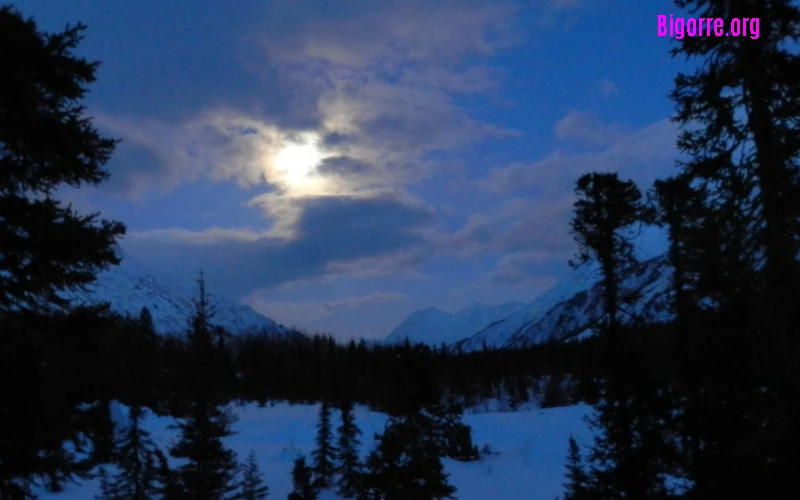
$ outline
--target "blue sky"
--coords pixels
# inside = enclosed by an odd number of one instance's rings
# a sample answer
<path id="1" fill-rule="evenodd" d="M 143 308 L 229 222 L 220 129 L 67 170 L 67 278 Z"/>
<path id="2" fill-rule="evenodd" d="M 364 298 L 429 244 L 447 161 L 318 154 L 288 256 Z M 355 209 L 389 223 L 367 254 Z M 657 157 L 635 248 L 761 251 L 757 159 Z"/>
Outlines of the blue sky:
<path id="1" fill-rule="evenodd" d="M 670 1 L 587 0 L 453 1 L 314 0 L 121 2 L 39 0 L 14 4 L 50 32 L 79 21 L 89 26 L 80 53 L 102 63 L 86 104 L 100 130 L 123 141 L 108 166 L 113 176 L 104 186 L 64 193 L 78 208 L 101 212 L 128 224 L 122 247 L 140 263 L 172 279 L 190 282 L 203 267 L 212 292 L 235 297 L 283 323 L 342 337 L 383 337 L 413 310 L 433 305 L 452 311 L 473 302 L 530 301 L 569 272 L 566 262 L 576 249 L 568 232 L 575 179 L 589 171 L 616 171 L 643 187 L 674 170 L 676 127 L 667 120 L 674 108 L 668 97 L 676 72 L 690 69 L 684 60 L 670 58 L 671 39 L 657 36 L 657 14 L 679 13 Z M 657 237 L 642 241 L 642 253 L 653 256 L 660 250 Z"/>

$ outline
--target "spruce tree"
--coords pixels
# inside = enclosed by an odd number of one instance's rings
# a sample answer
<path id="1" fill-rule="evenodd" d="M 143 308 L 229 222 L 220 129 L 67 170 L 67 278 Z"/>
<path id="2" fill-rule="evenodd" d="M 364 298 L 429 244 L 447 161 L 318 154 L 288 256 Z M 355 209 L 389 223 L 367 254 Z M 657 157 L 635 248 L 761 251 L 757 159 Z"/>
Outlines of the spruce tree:
<path id="1" fill-rule="evenodd" d="M 294 462 L 292 473 L 293 490 L 288 497 L 289 500 L 316 500 L 318 495 L 316 490 L 312 483 L 312 479 L 313 471 L 307 464 L 304 456 L 299 456 Z"/>
<path id="2" fill-rule="evenodd" d="M 162 500 L 183 500 L 185 497 L 185 492 L 181 486 L 177 472 L 170 468 L 166 455 L 159 450 L 154 452 L 156 465 L 156 473 L 160 487 L 158 493 L 158 497 Z"/>
<path id="3" fill-rule="evenodd" d="M 104 167 L 114 150 L 116 141 L 100 135 L 85 114 L 85 108 L 81 103 L 95 77 L 98 62 L 91 62 L 74 54 L 87 27 L 79 23 L 58 33 L 40 32 L 34 19 L 26 19 L 10 5 L 0 8 L 0 68 L 6 77 L 0 99 L 0 235 L 0 314 L 26 309 L 38 309 L 49 304 L 65 305 L 55 293 L 90 284 L 98 271 L 120 262 L 115 250 L 115 241 L 126 232 L 123 224 L 99 218 L 99 214 L 80 214 L 52 197 L 57 188 L 66 184 L 76 188 L 85 184 L 96 185 L 110 177 Z"/>
<path id="4" fill-rule="evenodd" d="M 186 460 L 177 470 L 178 481 L 185 494 L 192 498 L 214 500 L 231 499 L 236 488 L 235 480 L 238 469 L 235 453 L 224 446 L 222 439 L 233 434 L 232 427 L 237 418 L 223 402 L 222 390 L 210 369 L 216 359 L 216 347 L 213 341 L 210 320 L 213 316 L 202 272 L 198 282 L 199 296 L 195 303 L 195 311 L 190 322 L 192 329 L 189 333 L 189 357 L 186 374 L 189 384 L 189 415 L 176 425 L 181 432 L 179 441 L 169 450 L 172 457 Z"/>
<path id="5" fill-rule="evenodd" d="M 341 424 L 338 431 L 337 470 L 339 477 L 337 481 L 338 488 L 337 493 L 346 498 L 352 498 L 358 490 L 361 471 L 358 449 L 360 442 L 358 437 L 361 433 L 355 421 L 353 413 L 354 409 L 352 402 L 348 399 L 342 402 L 340 409 L 341 417 Z"/>
<path id="6" fill-rule="evenodd" d="M 795 47 L 800 29 L 800 8 L 790 0 L 749 1 L 743 0 L 676 0 L 676 5 L 696 17 L 729 19 L 750 30 L 750 36 L 686 37 L 677 41 L 672 53 L 699 62 L 691 73 L 677 75 L 672 97 L 678 107 L 674 120 L 683 127 L 677 146 L 687 159 L 680 163 L 681 173 L 700 192 L 701 216 L 696 222 L 697 232 L 711 237 L 687 239 L 682 257 L 700 255 L 698 259 L 687 259 L 686 274 L 698 277 L 692 289 L 703 310 L 692 317 L 692 344 L 686 347 L 682 372 L 684 437 L 694 451 L 687 467 L 693 496 L 748 497 L 763 495 L 765 491 L 800 491 L 793 479 L 793 457 L 800 442 L 794 423 L 800 420 L 800 369 L 798 298 L 800 238 L 800 143 L 797 139 L 800 92 L 796 75 L 800 73 L 800 58 Z"/>
<path id="7" fill-rule="evenodd" d="M 140 327 L 147 335 L 151 335 L 155 334 L 155 328 L 151 311 L 147 307 L 143 307 L 140 312 L 138 319 L 138 323 Z"/>
<path id="8" fill-rule="evenodd" d="M 637 299 L 631 290 L 621 288 L 621 280 L 635 267 L 636 261 L 633 251 L 631 229 L 636 225 L 650 220 L 649 211 L 643 202 L 641 193 L 633 181 L 621 181 L 616 173 L 588 173 L 577 180 L 575 192 L 578 198 L 574 204 L 574 216 L 571 222 L 571 232 L 579 246 L 575 261 L 570 262 L 574 268 L 594 260 L 599 264 L 602 272 L 603 306 L 606 317 L 604 329 L 611 343 L 616 341 L 620 313 L 624 311 L 624 307 Z"/>
<path id="9" fill-rule="evenodd" d="M 12 6 L 0 6 L 0 72 L 3 76 L 3 88 L 0 94 L 0 332 L 0 380 L 25 380 L 25 384 L 0 383 L 0 401 L 15 401 L 0 412 L 0 428 L 4 429 L 0 457 L 0 496 L 30 497 L 30 487 L 37 481 L 56 491 L 71 480 L 88 478 L 91 465 L 63 447 L 65 442 L 73 440 L 80 445 L 86 435 L 99 434 L 86 425 L 91 418 L 78 406 L 98 400 L 86 385 L 79 392 L 65 383 L 66 372 L 59 372 L 58 351 L 52 347 L 60 343 L 49 338 L 49 318 L 33 317 L 32 313 L 52 312 L 52 306 L 69 306 L 56 294 L 90 284 L 98 272 L 119 262 L 114 243 L 126 231 L 122 223 L 100 219 L 98 214 L 81 214 L 57 199 L 57 189 L 66 185 L 77 187 L 102 183 L 109 175 L 104 166 L 114 149 L 115 141 L 97 133 L 81 102 L 94 79 L 98 64 L 75 55 L 86 27 L 80 23 L 55 33 L 41 32 L 33 19 L 27 19 Z M 74 331 L 61 331 L 59 336 L 72 338 Z"/>
<path id="10" fill-rule="evenodd" d="M 430 440 L 438 455 L 461 461 L 470 461 L 478 459 L 472 439 L 472 429 L 462 422 L 463 406 L 454 398 L 450 397 L 439 403 L 426 405 L 423 410 L 414 417 L 419 424 L 426 438 Z"/>
<path id="11" fill-rule="evenodd" d="M 367 470 L 362 480 L 361 496 L 372 499 L 396 500 L 411 498 L 422 500 L 453 498 L 456 490 L 448 481 L 436 442 L 426 431 L 431 421 L 421 411 L 416 414 L 403 417 L 391 417 L 382 435 L 375 435 L 377 446 L 370 454 L 367 461 Z"/>
<path id="12" fill-rule="evenodd" d="M 567 471 L 566 475 L 567 481 L 565 485 L 566 490 L 562 500 L 587 500 L 590 498 L 589 493 L 589 478 L 584 469 L 579 447 L 574 437 L 570 434 L 569 441 Z"/>
<path id="13" fill-rule="evenodd" d="M 95 500 L 117 500 L 113 493 L 107 471 L 104 467 L 101 467 L 97 475 L 99 480 L 99 491 L 94 497 Z M 14 498 L 13 496 L 8 498 Z"/>
<path id="14" fill-rule="evenodd" d="M 117 444 L 116 463 L 119 470 L 118 474 L 109 479 L 110 490 L 116 500 L 148 500 L 155 497 L 161 489 L 158 483 L 158 466 L 156 454 L 157 449 L 150 436 L 149 432 L 142 427 L 142 420 L 146 414 L 146 409 L 135 405 L 130 408 L 128 426 L 124 434 Z"/>
<path id="15" fill-rule="evenodd" d="M 652 220 L 652 212 L 642 200 L 641 193 L 632 181 L 621 181 L 615 173 L 589 173 L 577 180 L 575 210 L 572 222 L 572 232 L 579 246 L 578 265 L 593 260 L 599 263 L 602 274 L 603 303 L 606 320 L 599 330 L 604 342 L 604 359 L 606 370 L 601 396 L 588 423 L 598 432 L 589 456 L 592 463 L 592 484 L 597 493 L 614 498 L 656 498 L 665 493 L 662 464 L 651 448 L 660 448 L 660 443 L 651 445 L 648 438 L 659 435 L 663 415 L 650 415 L 651 388 L 647 386 L 646 370 L 639 366 L 637 358 L 631 350 L 618 317 L 637 297 L 633 291 L 624 289 L 622 283 L 627 274 L 633 271 L 637 263 L 633 251 L 631 227 Z"/>
<path id="16" fill-rule="evenodd" d="M 326 488 L 330 486 L 335 472 L 335 466 L 334 462 L 337 450 L 333 442 L 330 405 L 323 400 L 320 407 L 318 419 L 318 426 L 316 440 L 316 448 L 312 454 L 314 462 L 313 468 L 314 476 L 314 486 L 317 488 Z"/>
<path id="17" fill-rule="evenodd" d="M 246 461 L 242 466 L 240 491 L 237 500 L 265 500 L 268 496 L 269 487 L 265 484 L 259 469 L 257 459 L 254 452 L 251 450 Z"/>

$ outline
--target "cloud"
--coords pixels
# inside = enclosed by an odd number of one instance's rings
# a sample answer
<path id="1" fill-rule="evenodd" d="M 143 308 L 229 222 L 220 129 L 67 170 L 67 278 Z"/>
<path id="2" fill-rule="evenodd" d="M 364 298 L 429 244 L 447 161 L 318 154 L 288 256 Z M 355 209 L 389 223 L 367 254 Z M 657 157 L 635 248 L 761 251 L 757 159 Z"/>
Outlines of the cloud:
<path id="1" fill-rule="evenodd" d="M 478 185 L 490 193 L 506 196 L 525 192 L 550 197 L 572 193 L 574 183 L 582 174 L 594 171 L 617 171 L 622 176 L 633 178 L 643 187 L 647 187 L 656 178 L 668 173 L 673 166 L 678 154 L 676 147 L 677 129 L 669 120 L 665 119 L 629 136 L 600 153 L 589 153 L 573 155 L 565 155 L 557 151 L 541 160 L 529 163 L 515 163 L 508 166 L 492 169 L 484 179 L 478 181 Z"/>
<path id="2" fill-rule="evenodd" d="M 622 126 L 617 123 L 613 123 L 605 124 L 599 121 L 592 113 L 586 112 L 581 112 L 573 110 L 556 123 L 554 131 L 556 138 L 560 140 L 573 141 L 594 146 L 609 146 L 614 144 L 625 138 L 627 134 L 622 130 Z"/>
<path id="3" fill-rule="evenodd" d="M 434 212 L 427 206 L 387 194 L 380 197 L 367 198 L 337 197 L 310 198 L 304 201 L 294 234 L 290 239 L 271 237 L 269 232 L 249 229 L 212 229 L 205 231 L 190 231 L 178 229 L 131 232 L 123 243 L 130 251 L 159 269 L 171 269 L 172 279 L 189 282 L 198 270 L 194 267 L 199 262 L 214 264 L 206 270 L 209 281 L 222 289 L 225 295 L 240 296 L 248 294 L 257 289 L 336 273 L 336 266 L 345 266 L 347 262 L 380 257 L 413 248 L 424 241 L 420 231 L 434 222 Z"/>
<path id="4" fill-rule="evenodd" d="M 265 183 L 280 185 L 281 179 L 273 164 L 269 164 L 268 159 L 273 158 L 292 138 L 291 134 L 282 132 L 276 126 L 227 110 L 215 110 L 201 113 L 179 124 L 171 124 L 159 120 L 111 116 L 100 114 L 94 119 L 100 127 L 123 139 L 109 185 L 113 189 L 135 199 L 152 190 L 168 191 L 181 184 L 207 178 L 216 181 L 234 180 L 241 188 Z"/>
<path id="5" fill-rule="evenodd" d="M 248 72 L 261 74 L 271 91 L 247 109 L 215 106 L 173 123 L 141 118 L 99 115 L 96 122 L 124 141 L 117 161 L 115 187 L 135 196 L 154 188 L 165 190 L 206 177 L 216 181 L 232 180 L 246 187 L 275 181 L 275 175 L 262 164 L 279 151 L 288 134 L 301 132 L 340 139 L 334 144 L 326 140 L 333 156 L 344 157 L 370 165 L 375 172 L 370 181 L 396 187 L 428 175 L 433 166 L 422 158 L 431 152 L 468 146 L 486 137 L 506 137 L 516 132 L 472 119 L 454 99 L 459 94 L 490 93 L 499 83 L 502 72 L 486 63 L 493 55 L 522 41 L 514 16 L 519 8 L 516 2 L 378 2 L 354 1 L 338 4 L 335 10 L 316 1 L 272 2 L 244 39 L 263 48 L 261 66 L 249 61 Z M 286 105 L 270 101 L 286 94 L 274 90 L 276 80 L 284 87 L 301 90 L 312 105 L 301 106 L 305 115 L 313 108 L 313 120 L 289 120 L 268 110 Z M 301 128 L 285 125 L 303 122 L 314 126 Z"/>
<path id="6" fill-rule="evenodd" d="M 581 175 L 593 171 L 614 171 L 624 178 L 632 178 L 644 192 L 656 178 L 668 176 L 678 155 L 675 145 L 677 130 L 668 119 L 656 123 L 630 136 L 602 152 L 570 155 L 557 152 L 540 160 L 529 163 L 516 163 L 489 171 L 485 177 L 474 182 L 473 187 L 498 200 L 491 210 L 471 214 L 463 225 L 454 231 L 436 236 L 434 240 L 440 254 L 452 254 L 467 258 L 491 254 L 501 255 L 508 254 L 517 255 L 501 263 L 494 277 L 495 282 L 521 275 L 509 266 L 523 262 L 523 256 L 531 254 L 556 266 L 562 265 L 574 250 L 574 242 L 569 233 L 569 226 L 574 200 L 574 184 Z"/>

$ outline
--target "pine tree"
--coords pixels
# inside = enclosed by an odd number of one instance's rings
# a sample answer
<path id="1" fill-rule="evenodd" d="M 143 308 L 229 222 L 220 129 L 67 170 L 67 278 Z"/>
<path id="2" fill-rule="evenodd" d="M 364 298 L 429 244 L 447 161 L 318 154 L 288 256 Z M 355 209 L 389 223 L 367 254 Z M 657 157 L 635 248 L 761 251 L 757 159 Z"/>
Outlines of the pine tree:
<path id="1" fill-rule="evenodd" d="M 412 498 L 419 500 L 453 498 L 456 490 L 447 480 L 448 476 L 444 471 L 435 440 L 425 433 L 430 420 L 420 412 L 414 415 L 391 418 L 383 434 L 375 436 L 377 444 L 376 449 L 371 452 L 367 461 L 367 471 L 362 480 L 362 489 L 360 496 L 372 499 L 393 500 Z"/>
<path id="2" fill-rule="evenodd" d="M 633 181 L 621 181 L 615 173 L 589 173 L 578 179 L 575 191 L 578 199 L 574 204 L 574 216 L 571 222 L 571 232 L 579 246 L 577 260 L 569 263 L 574 267 L 585 264 L 593 259 L 600 264 L 602 275 L 604 310 L 606 316 L 605 329 L 611 342 L 615 342 L 620 313 L 624 311 L 624 306 L 635 301 L 636 297 L 631 290 L 621 289 L 620 284 L 624 275 L 632 270 L 636 263 L 630 231 L 633 226 L 650 220 L 649 211 L 643 202 L 641 193 Z"/>
<path id="3" fill-rule="evenodd" d="M 15 401 L 0 413 L 0 428 L 5 429 L 0 452 L 0 496 L 28 495 L 32 484 L 40 482 L 57 491 L 68 481 L 88 478 L 91 465 L 63 447 L 70 439 L 80 443 L 87 434 L 94 434 L 79 404 L 95 402 L 92 386 L 78 391 L 66 384 L 67 372 L 51 376 L 58 354 L 45 324 L 51 320 L 37 313 L 52 312 L 52 306 L 69 306 L 57 293 L 90 284 L 99 271 L 119 262 L 114 243 L 126 231 L 123 224 L 98 218 L 99 214 L 81 214 L 57 200 L 57 189 L 66 184 L 76 187 L 103 182 L 109 175 L 103 168 L 114 149 L 115 141 L 96 132 L 81 103 L 95 77 L 96 64 L 74 54 L 86 27 L 79 24 L 55 33 L 40 32 L 34 19 L 26 19 L 13 6 L 0 6 L 0 72 L 3 76 L 3 89 L 0 93 L 0 332 L 0 380 L 25 380 L 25 384 L 0 383 L 0 401 Z M 61 331 L 61 339 L 75 332 Z M 20 398 L 19 391 L 24 390 L 28 395 Z"/>
<path id="4" fill-rule="evenodd" d="M 98 472 L 99 484 L 99 492 L 94 497 L 95 500 L 117 500 L 113 493 L 108 476 L 107 472 L 105 468 L 101 467 Z"/>
<path id="5" fill-rule="evenodd" d="M 23 308 L 37 309 L 50 303 L 65 305 L 55 293 L 92 283 L 98 271 L 119 263 L 115 250 L 115 241 L 126 232 L 123 224 L 98 218 L 98 214 L 81 215 L 51 196 L 59 186 L 65 184 L 77 187 L 87 183 L 95 185 L 107 179 L 109 174 L 103 167 L 115 149 L 115 140 L 101 136 L 84 115 L 85 107 L 80 103 L 94 79 L 98 64 L 75 56 L 74 51 L 82 39 L 86 27 L 81 24 L 67 27 L 63 32 L 50 34 L 39 31 L 34 20 L 25 18 L 10 5 L 0 8 L 0 66 L 4 75 L 14 75 L 6 79 L 0 102 L 0 210 L 0 313 L 8 313 Z"/>
<path id="6" fill-rule="evenodd" d="M 312 477 L 313 471 L 307 464 L 304 456 L 300 456 L 295 460 L 292 472 L 293 490 L 288 497 L 289 500 L 316 500 L 318 495 L 316 490 L 312 484 Z"/>
<path id="7" fill-rule="evenodd" d="M 451 397 L 440 403 L 427 405 L 420 413 L 414 416 L 426 438 L 430 440 L 435 448 L 436 454 L 461 461 L 470 461 L 478 459 L 472 439 L 472 429 L 462 422 L 463 407 L 455 398 Z"/>
<path id="8" fill-rule="evenodd" d="M 313 470 L 315 475 L 314 484 L 315 488 L 326 488 L 331 485 L 335 469 L 334 461 L 337 451 L 336 447 L 331 443 L 333 438 L 332 434 L 330 405 L 323 401 L 320 406 L 316 442 L 316 448 L 312 454 L 314 462 Z"/>
<path id="9" fill-rule="evenodd" d="M 567 470 L 566 477 L 568 481 L 565 485 L 566 489 L 563 500 L 587 500 L 589 498 L 589 478 L 583 467 L 583 463 L 581 458 L 580 449 L 574 437 L 570 434 L 569 442 Z"/>
<path id="10" fill-rule="evenodd" d="M 618 319 L 619 313 L 625 311 L 624 306 L 635 301 L 637 297 L 632 291 L 623 289 L 621 284 L 627 273 L 635 270 L 636 260 L 633 254 L 631 227 L 638 223 L 651 222 L 653 214 L 642 200 L 641 193 L 632 181 L 621 181 L 615 173 L 590 173 L 577 180 L 575 210 L 572 222 L 572 232 L 579 246 L 578 262 L 583 263 L 594 260 L 600 264 L 606 321 L 599 331 L 604 338 L 604 359 L 606 367 L 606 378 L 603 382 L 602 397 L 595 406 L 595 413 L 588 423 L 598 431 L 589 457 L 592 462 L 592 485 L 597 493 L 614 498 L 657 498 L 665 493 L 661 457 L 653 456 L 649 437 L 659 434 L 662 415 L 649 415 L 651 398 L 648 394 L 646 370 L 638 364 L 638 358 L 633 353 Z M 653 448 L 661 447 L 658 442 Z"/>
<path id="11" fill-rule="evenodd" d="M 150 335 L 155 334 L 155 328 L 151 311 L 147 307 L 143 307 L 140 312 L 138 319 L 139 326 L 146 334 Z"/>
<path id="12" fill-rule="evenodd" d="M 150 437 L 150 433 L 141 426 L 142 420 L 146 414 L 146 410 L 138 406 L 132 406 L 130 410 L 128 427 L 124 435 L 117 444 L 116 463 L 119 469 L 119 473 L 109 480 L 110 490 L 116 500 L 148 500 L 155 497 L 160 490 L 158 483 L 158 466 L 156 454 L 157 448 Z"/>
<path id="13" fill-rule="evenodd" d="M 699 62 L 691 74 L 678 74 L 672 96 L 678 107 L 674 120 L 684 127 L 677 145 L 687 159 L 680 164 L 682 175 L 701 191 L 702 216 L 697 223 L 697 232 L 711 237 L 689 239 L 685 253 L 701 256 L 688 262 L 687 273 L 698 277 L 693 291 L 704 310 L 693 318 L 691 348 L 700 352 L 683 374 L 686 423 L 696 453 L 688 468 L 694 496 L 745 497 L 762 495 L 768 489 L 800 492 L 792 476 L 794 455 L 800 442 L 794 423 L 800 420 L 800 409 L 796 403 L 800 394 L 800 343 L 795 339 L 800 328 L 798 309 L 800 270 L 800 203 L 800 143 L 797 139 L 800 92 L 797 83 L 800 61 L 795 46 L 800 28 L 800 7 L 791 0 L 750 1 L 742 0 L 676 0 L 675 4 L 695 17 L 734 19 L 750 28 L 760 27 L 756 37 L 684 37 L 671 52 L 676 56 L 686 56 Z M 725 349 L 707 349 L 709 345 L 722 345 Z"/>
<path id="14" fill-rule="evenodd" d="M 349 400 L 343 401 L 340 408 L 341 418 L 341 424 L 338 431 L 337 471 L 339 475 L 337 483 L 338 488 L 337 493 L 346 498 L 352 498 L 358 490 L 361 471 L 358 449 L 360 442 L 358 438 L 361 432 L 355 422 L 353 411 L 353 403 Z"/>
<path id="15" fill-rule="evenodd" d="M 192 498 L 212 500 L 231 498 L 236 486 L 235 479 L 238 468 L 235 453 L 224 446 L 222 439 L 233 434 L 232 427 L 237 418 L 222 401 L 221 389 L 209 368 L 216 359 L 215 346 L 211 334 L 212 328 L 209 322 L 213 314 L 210 307 L 202 272 L 198 281 L 199 297 L 195 302 L 195 312 L 190 322 L 192 329 L 189 333 L 189 364 L 186 374 L 190 383 L 190 414 L 176 426 L 181 432 L 180 440 L 170 449 L 170 455 L 187 461 L 177 471 L 178 480 L 186 495 Z"/>
<path id="16" fill-rule="evenodd" d="M 239 495 L 236 500 L 265 500 L 268 496 L 269 487 L 265 484 L 259 469 L 257 459 L 252 449 L 246 461 L 242 466 L 241 474 L 242 478 Z"/>
<path id="17" fill-rule="evenodd" d="M 183 500 L 185 497 L 185 492 L 181 486 L 177 472 L 170 468 L 166 455 L 159 450 L 155 450 L 156 473 L 160 487 L 158 493 L 158 498 L 165 500 Z"/>

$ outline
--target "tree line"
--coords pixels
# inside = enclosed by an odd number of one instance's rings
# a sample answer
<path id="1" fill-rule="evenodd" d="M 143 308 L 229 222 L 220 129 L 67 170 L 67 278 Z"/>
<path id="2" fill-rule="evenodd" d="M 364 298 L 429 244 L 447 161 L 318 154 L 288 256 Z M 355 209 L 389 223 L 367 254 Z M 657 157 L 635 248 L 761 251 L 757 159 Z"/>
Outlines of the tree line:
<path id="1" fill-rule="evenodd" d="M 159 337 L 146 310 L 137 318 L 120 318 L 102 307 L 73 308 L 58 293 L 91 283 L 98 272 L 119 262 L 114 243 L 126 232 L 122 223 L 80 213 L 55 198 L 57 186 L 97 184 L 109 178 L 105 166 L 117 142 L 95 131 L 81 103 L 98 65 L 73 54 L 86 27 L 78 24 L 58 33 L 44 33 L 12 7 L 0 7 L 0 66 L 8 77 L 0 97 L 0 439 L 0 499 L 31 499 L 35 483 L 57 492 L 70 480 L 91 478 L 100 464 L 114 464 L 102 483 L 109 498 L 148 498 L 156 489 L 168 498 L 225 498 L 266 493 L 253 460 L 242 464 L 222 443 L 235 424 L 231 401 L 323 402 L 322 406 L 360 403 L 390 414 L 390 423 L 363 464 L 348 450 L 352 483 L 334 465 L 338 451 L 325 430 L 309 467 L 297 458 L 294 498 L 306 498 L 333 483 L 369 498 L 392 498 L 391 491 L 442 499 L 454 494 L 437 462 L 440 455 L 471 459 L 476 455 L 458 418 L 462 405 L 501 395 L 515 406 L 534 396 L 548 406 L 584 400 L 594 404 L 595 441 L 584 451 L 570 439 L 565 499 L 670 498 L 759 498 L 798 490 L 792 475 L 800 418 L 800 360 L 798 302 L 800 195 L 798 114 L 800 62 L 794 49 L 800 32 L 800 9 L 788 0 L 675 0 L 675 5 L 705 18 L 760 17 L 765 28 L 757 40 L 728 37 L 685 37 L 672 52 L 698 61 L 695 71 L 677 76 L 673 92 L 681 155 L 675 174 L 644 189 L 612 172 L 593 172 L 577 180 L 572 232 L 579 247 L 575 267 L 595 260 L 601 266 L 605 317 L 594 338 L 578 342 L 466 353 L 413 345 L 382 346 L 353 342 L 342 346 L 325 336 L 255 334 L 234 339 L 213 324 L 202 277 L 194 312 L 185 336 Z M 655 325 L 630 315 L 638 293 L 625 289 L 624 278 L 639 266 L 632 251 L 632 229 L 642 225 L 659 225 L 669 234 L 668 258 L 673 270 L 670 299 L 675 321 Z M 139 421 L 148 412 L 175 417 L 180 439 L 164 453 L 153 446 Z M 109 406 L 116 399 L 132 409 L 124 438 L 115 437 Z M 171 469 L 167 455 L 182 464 Z"/>

